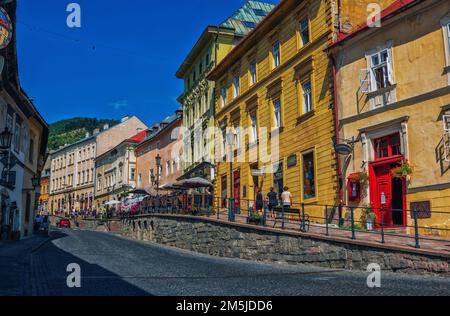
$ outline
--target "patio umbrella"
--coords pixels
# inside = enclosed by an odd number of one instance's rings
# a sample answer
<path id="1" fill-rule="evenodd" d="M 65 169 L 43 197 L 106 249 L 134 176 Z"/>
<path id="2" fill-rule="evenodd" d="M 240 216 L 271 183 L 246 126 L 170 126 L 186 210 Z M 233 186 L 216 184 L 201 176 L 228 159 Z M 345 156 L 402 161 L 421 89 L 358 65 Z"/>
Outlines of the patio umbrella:
<path id="1" fill-rule="evenodd" d="M 213 187 L 213 184 L 209 181 L 205 179 L 197 177 L 194 178 L 182 180 L 178 182 L 175 183 L 176 186 L 187 188 L 198 188 Z"/>
<path id="2" fill-rule="evenodd" d="M 121 204 L 121 202 L 115 200 L 111 200 L 113 201 L 110 201 L 104 204 L 107 206 L 109 206 Z"/>

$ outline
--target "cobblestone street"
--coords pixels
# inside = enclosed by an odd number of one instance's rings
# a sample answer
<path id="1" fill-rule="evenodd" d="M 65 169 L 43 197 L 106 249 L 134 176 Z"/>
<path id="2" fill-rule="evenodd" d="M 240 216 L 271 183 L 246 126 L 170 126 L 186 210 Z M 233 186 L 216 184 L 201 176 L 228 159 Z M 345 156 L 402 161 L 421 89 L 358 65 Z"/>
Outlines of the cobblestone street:
<path id="1" fill-rule="evenodd" d="M 204 295 L 259 296 L 276 295 L 450 295 L 450 280 L 432 277 L 387 274 L 382 274 L 382 287 L 378 289 L 371 289 L 366 286 L 367 273 L 328 270 L 303 266 L 269 265 L 240 260 L 210 257 L 148 243 L 132 241 L 111 234 L 74 230 L 52 231 L 51 241 L 39 246 L 42 241 L 36 239 L 17 244 L 10 244 L 0 248 L 0 261 L 2 265 L 2 283 L 0 287 L 0 295 L 16 295 L 29 294 L 33 295 L 96 296 L 123 295 L 127 296 L 154 295 Z M 81 268 L 81 288 L 67 288 L 66 279 L 69 274 L 66 269 L 70 263 L 78 263 Z M 23 259 L 15 261 L 14 268 L 3 266 L 14 257 Z M 30 282 L 26 282 L 28 275 Z"/>

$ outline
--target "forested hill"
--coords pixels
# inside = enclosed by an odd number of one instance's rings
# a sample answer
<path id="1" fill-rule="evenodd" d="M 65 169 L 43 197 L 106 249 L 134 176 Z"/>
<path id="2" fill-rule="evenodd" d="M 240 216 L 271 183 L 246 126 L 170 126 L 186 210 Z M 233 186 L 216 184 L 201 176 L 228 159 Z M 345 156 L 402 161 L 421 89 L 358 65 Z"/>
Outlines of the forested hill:
<path id="1" fill-rule="evenodd" d="M 107 124 L 111 127 L 118 124 L 121 121 L 109 119 L 83 118 L 74 118 L 66 120 L 59 121 L 49 125 L 50 132 L 48 146 L 49 150 L 53 150 L 57 149 L 62 146 L 73 143 L 82 139 L 85 138 L 87 131 L 92 135 L 93 131 L 98 128 L 98 129 L 102 130 L 104 125 Z"/>

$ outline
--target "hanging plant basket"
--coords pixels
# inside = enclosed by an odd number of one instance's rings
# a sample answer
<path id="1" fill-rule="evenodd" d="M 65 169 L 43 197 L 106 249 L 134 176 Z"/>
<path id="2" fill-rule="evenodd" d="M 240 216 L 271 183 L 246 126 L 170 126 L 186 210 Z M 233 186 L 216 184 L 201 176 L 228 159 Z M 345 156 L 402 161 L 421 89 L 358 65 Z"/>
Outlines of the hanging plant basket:
<path id="1" fill-rule="evenodd" d="M 403 160 L 400 166 L 393 169 L 392 168 L 391 174 L 393 178 L 401 179 L 405 179 L 412 175 L 414 171 L 413 167 L 406 159 L 404 162 Z"/>
<path id="2" fill-rule="evenodd" d="M 369 176 L 367 172 L 358 172 L 360 173 L 356 173 L 351 177 L 351 181 L 354 182 L 365 183 L 369 180 Z"/>

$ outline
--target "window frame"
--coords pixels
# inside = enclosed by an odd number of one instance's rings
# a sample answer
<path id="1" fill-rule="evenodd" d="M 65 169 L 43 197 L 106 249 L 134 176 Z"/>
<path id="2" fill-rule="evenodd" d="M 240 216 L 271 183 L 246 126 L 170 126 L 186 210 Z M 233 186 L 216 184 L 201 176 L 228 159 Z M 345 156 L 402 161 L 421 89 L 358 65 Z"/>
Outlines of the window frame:
<path id="1" fill-rule="evenodd" d="M 227 104 L 227 90 L 226 86 L 222 86 L 221 89 L 220 96 L 221 94 L 221 107 L 224 108 Z"/>
<path id="2" fill-rule="evenodd" d="M 305 46 L 311 42 L 311 35 L 310 20 L 308 16 L 300 18 L 298 23 L 299 29 L 298 27 L 299 39 L 299 48 L 301 48 Z M 303 26 L 302 24 L 306 19 L 306 30 L 308 34 L 308 38 L 306 42 L 304 42 L 303 33 L 305 30 L 301 27 Z"/>
<path id="3" fill-rule="evenodd" d="M 254 61 L 250 63 L 250 67 L 249 71 L 250 75 L 249 76 L 250 82 L 250 86 L 254 86 L 258 81 L 258 76 L 257 63 L 258 62 Z"/>
<path id="4" fill-rule="evenodd" d="M 271 52 L 272 56 L 272 70 L 277 69 L 281 64 L 281 43 L 277 40 L 272 44 L 272 48 Z M 275 49 L 278 48 L 277 50 Z"/>
<path id="5" fill-rule="evenodd" d="M 317 173 L 317 161 L 316 148 L 315 148 L 308 150 L 301 153 L 301 182 L 302 180 L 301 189 L 301 197 L 302 201 L 314 201 L 318 200 L 318 196 L 319 196 L 318 192 Z M 305 180 L 306 175 L 305 170 L 305 156 L 309 155 L 312 154 L 312 165 L 314 169 L 313 177 L 314 181 L 314 196 L 310 197 L 306 197 L 305 194 Z"/>
<path id="6" fill-rule="evenodd" d="M 241 92 L 240 82 L 240 78 L 237 74 L 233 79 L 233 88 L 234 98 L 236 98 L 240 96 Z"/>
<path id="7" fill-rule="evenodd" d="M 282 112 L 282 105 L 281 96 L 274 98 L 272 103 L 273 109 L 273 118 L 274 130 L 279 129 L 281 128 L 283 123 Z M 277 112 L 279 115 L 279 117 L 277 117 Z M 278 107 L 277 105 L 278 103 Z M 278 108 L 278 112 L 277 110 Z"/>
<path id="8" fill-rule="evenodd" d="M 395 86 L 393 56 L 392 46 L 393 45 L 389 44 L 382 47 L 378 47 L 366 55 L 367 63 L 367 68 L 369 73 L 370 79 L 370 92 L 375 92 Z M 383 80 L 387 82 L 383 82 L 384 87 L 378 87 L 378 83 L 375 70 L 385 67 L 386 71 L 384 74 Z M 382 61 L 382 55 L 383 51 L 387 53 L 387 57 L 386 61 Z M 379 62 L 375 65 L 373 57 L 377 57 Z"/>

